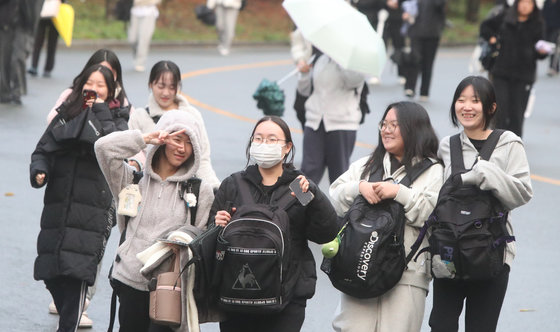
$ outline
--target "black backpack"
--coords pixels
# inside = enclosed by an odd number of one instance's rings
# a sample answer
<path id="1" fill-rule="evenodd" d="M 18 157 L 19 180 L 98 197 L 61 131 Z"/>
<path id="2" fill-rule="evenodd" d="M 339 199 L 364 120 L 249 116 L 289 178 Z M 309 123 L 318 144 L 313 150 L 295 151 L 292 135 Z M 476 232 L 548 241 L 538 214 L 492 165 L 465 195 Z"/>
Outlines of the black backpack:
<path id="1" fill-rule="evenodd" d="M 426 222 L 418 238 L 412 247 L 411 256 L 417 251 L 427 231 L 431 230 L 428 248 L 424 248 L 420 252 L 429 251 L 432 258 L 432 275 L 436 278 L 446 278 L 468 280 L 485 280 L 493 278 L 502 271 L 504 264 L 503 260 L 505 243 L 516 240 L 506 229 L 507 217 L 508 213 L 499 200 L 493 196 L 490 191 L 481 190 L 478 186 L 453 183 L 453 177 L 467 171 L 464 166 L 461 137 L 457 134 L 450 138 L 450 143 L 452 174 L 441 188 L 436 206 L 430 217 Z M 482 147 L 478 158 L 489 160 L 503 130 L 494 130 Z"/>
<path id="2" fill-rule="evenodd" d="M 368 203 L 364 196 L 358 195 L 343 218 L 344 226 L 339 234 L 340 242 L 337 254 L 332 258 L 324 258 L 321 268 L 329 277 L 333 286 L 343 293 L 358 298 L 373 298 L 383 294 L 395 286 L 401 278 L 404 271 L 410 259 L 406 259 L 404 244 L 405 213 L 403 206 L 394 200 L 385 200 L 373 205 Z M 429 159 L 425 159 L 413 167 L 399 183 L 408 186 L 434 163 Z M 383 169 L 380 168 L 370 175 L 369 182 L 382 181 Z"/>
<path id="3" fill-rule="evenodd" d="M 134 0 L 117 0 L 117 1 L 114 8 L 114 14 L 116 19 L 122 21 L 126 22 L 130 21 L 130 12 L 133 5 Z"/>
<path id="4" fill-rule="evenodd" d="M 262 314 L 278 312 L 284 309 L 290 299 L 295 283 L 295 274 L 289 260 L 290 254 L 290 221 L 286 210 L 295 202 L 295 198 L 290 195 L 290 190 L 287 185 L 277 188 L 273 193 L 270 204 L 258 204 L 254 202 L 248 182 L 238 173 L 233 175 L 237 184 L 241 202 L 237 202 L 237 209 L 231 220 L 223 229 L 218 238 L 216 253 L 219 269 L 214 272 L 221 276 L 218 300 L 220 307 L 226 311 L 230 311 L 255 314 Z"/>

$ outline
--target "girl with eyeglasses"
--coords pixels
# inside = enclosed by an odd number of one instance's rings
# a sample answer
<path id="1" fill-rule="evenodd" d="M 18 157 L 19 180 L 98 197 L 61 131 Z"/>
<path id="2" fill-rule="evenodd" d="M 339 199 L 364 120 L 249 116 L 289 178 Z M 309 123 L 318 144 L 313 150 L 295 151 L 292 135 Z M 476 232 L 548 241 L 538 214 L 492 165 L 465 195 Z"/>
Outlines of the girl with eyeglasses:
<path id="1" fill-rule="evenodd" d="M 418 104 L 411 102 L 398 102 L 388 106 L 379 124 L 379 144 L 371 154 L 356 161 L 331 185 L 329 191 L 332 202 L 338 215 L 343 216 L 350 207 L 357 196 L 361 195 L 371 204 L 376 204 L 384 200 L 394 200 L 403 205 L 406 219 L 404 238 L 406 255 L 417 238 L 421 227 L 434 208 L 443 180 L 443 166 L 438 162 L 437 155 L 438 141 L 426 110 Z M 425 299 L 427 295 L 431 278 L 429 256 L 425 253 L 419 256 L 417 260 L 411 260 L 397 285 L 386 293 L 376 298 L 360 299 L 342 293 L 339 305 L 340 310 L 333 321 L 334 331 L 371 332 L 420 332 L 424 314 Z M 411 168 L 428 157 L 434 163 L 416 179 L 409 187 L 399 184 Z M 370 174 L 383 169 L 383 182 L 368 182 Z M 428 246 L 425 239 L 421 247 Z"/>
<path id="2" fill-rule="evenodd" d="M 273 332 L 300 331 L 305 317 L 306 301 L 312 297 L 315 291 L 316 279 L 316 270 L 314 258 L 308 245 L 308 240 L 318 243 L 326 243 L 336 236 L 338 230 L 335 212 L 328 198 L 317 186 L 292 165 L 295 149 L 288 125 L 280 117 L 266 116 L 258 121 L 253 129 L 246 150 L 248 165 L 244 170 L 238 173 L 249 184 L 252 196 L 256 203 L 269 204 L 274 193 L 283 193 L 293 180 L 299 178 L 299 184 L 303 192 L 311 191 L 315 197 L 308 205 L 304 206 L 297 201 L 286 210 L 290 220 L 290 261 L 295 272 L 295 282 L 292 299 L 281 312 L 274 314 L 243 314 L 237 313 L 227 316 L 226 320 L 220 323 L 220 330 L 225 332 L 236 331 L 252 332 L 263 331 Z M 235 173 L 223 180 L 216 196 L 210 214 L 214 219 L 216 225 L 225 226 L 235 214 L 238 204 L 240 195 Z M 232 214 L 227 211 L 228 202 L 233 202 Z"/>

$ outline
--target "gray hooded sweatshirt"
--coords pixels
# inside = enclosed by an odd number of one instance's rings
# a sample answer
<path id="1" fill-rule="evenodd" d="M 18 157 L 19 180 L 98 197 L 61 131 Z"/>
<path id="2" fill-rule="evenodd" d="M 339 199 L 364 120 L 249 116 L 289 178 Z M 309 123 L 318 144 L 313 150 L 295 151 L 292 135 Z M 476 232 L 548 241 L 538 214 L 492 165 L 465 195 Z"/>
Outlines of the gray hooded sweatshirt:
<path id="1" fill-rule="evenodd" d="M 471 170 L 461 175 L 463 184 L 477 185 L 481 190 L 489 190 L 503 205 L 506 209 L 510 211 L 527 203 L 533 197 L 529 165 L 522 141 L 518 136 L 509 131 L 505 131 L 501 136 L 489 160 L 479 160 L 475 163 L 479 156 L 478 152 L 463 130 L 461 136 L 464 163 L 467 170 L 474 164 Z M 451 174 L 450 143 L 450 135 L 441 140 L 438 152 L 438 156 L 442 159 L 445 166 L 444 176 L 446 180 Z M 504 262 L 511 267 L 515 253 L 515 242 L 509 242 L 506 247 Z M 510 213 L 508 219 L 508 229 L 513 236 Z"/>
<path id="2" fill-rule="evenodd" d="M 175 174 L 164 180 L 152 170 L 152 162 L 155 152 L 165 146 L 146 145 L 139 130 L 129 130 L 108 135 L 97 141 L 95 145 L 95 150 L 98 161 L 114 197 L 118 201 L 118 193 L 133 181 L 133 169 L 125 163 L 124 159 L 128 158 L 147 148 L 146 152 L 147 158 L 143 176 L 139 183 L 139 187 L 142 198 L 139 211 L 136 217 L 131 217 L 127 225 L 125 241 L 117 248 L 117 254 L 121 260 L 114 262 L 112 273 L 113 278 L 133 288 L 143 291 L 148 291 L 148 280 L 139 272 L 143 265 L 136 255 L 152 245 L 160 238 L 165 238 L 170 230 L 174 230 L 190 222 L 190 214 L 179 194 L 181 183 L 197 175 L 200 163 L 200 124 L 186 112 L 176 110 L 166 112 L 157 124 L 155 129 L 170 132 L 185 129 L 191 141 L 194 153 L 179 169 Z M 209 180 L 201 177 L 202 181 L 199 195 L 197 201 L 197 210 L 195 226 L 203 230 L 206 226 L 210 208 L 214 198 L 212 186 Z M 120 232 L 124 231 L 124 216 L 118 215 L 117 220 Z"/>

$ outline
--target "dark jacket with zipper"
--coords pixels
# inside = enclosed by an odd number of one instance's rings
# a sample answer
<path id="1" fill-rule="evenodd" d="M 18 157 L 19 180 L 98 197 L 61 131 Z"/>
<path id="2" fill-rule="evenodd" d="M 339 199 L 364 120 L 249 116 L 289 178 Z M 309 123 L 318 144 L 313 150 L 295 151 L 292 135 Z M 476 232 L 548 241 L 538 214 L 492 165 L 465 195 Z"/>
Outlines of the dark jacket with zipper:
<path id="1" fill-rule="evenodd" d="M 488 41 L 491 37 L 497 37 L 499 45 L 499 53 L 491 70 L 491 74 L 496 77 L 520 81 L 529 84 L 533 84 L 536 78 L 537 59 L 543 59 L 548 55 L 542 55 L 537 52 L 534 45 L 540 40 L 544 39 L 544 21 L 539 17 L 530 17 L 526 22 L 518 22 L 516 12 L 510 8 L 500 14 L 485 20 L 481 23 L 480 30 L 480 36 Z"/>
<path id="2" fill-rule="evenodd" d="M 30 172 L 31 185 L 36 188 L 43 187 L 37 183 L 35 178 L 38 173 L 45 173 L 46 177 L 43 185 L 47 184 L 44 196 L 44 206 L 41 218 L 41 229 L 37 242 L 38 256 L 35 261 L 33 277 L 37 280 L 48 280 L 60 276 L 70 277 L 84 281 L 91 286 L 95 280 L 97 266 L 101 259 L 113 224 L 112 196 L 95 157 L 93 145 L 98 138 L 114 131 L 127 129 L 127 115 L 121 110 L 110 110 L 106 103 L 95 103 L 91 109 L 81 111 L 78 115 L 71 119 L 66 116 L 65 105 L 61 106 L 59 113 L 49 125 L 39 141 L 31 157 Z"/>
<path id="3" fill-rule="evenodd" d="M 321 244 L 333 240 L 338 232 L 337 218 L 336 213 L 328 198 L 315 184 L 310 181 L 310 191 L 316 196 L 305 208 L 298 201 L 286 210 L 290 220 L 290 227 L 291 255 L 290 260 L 294 265 L 297 280 L 293 292 L 293 300 L 305 300 L 310 298 L 314 295 L 317 275 L 314 258 L 308 244 L 308 240 Z M 264 190 L 260 173 L 257 166 L 253 165 L 239 173 L 250 183 L 251 193 L 256 203 L 270 204 L 272 193 L 278 190 L 283 190 L 302 172 L 285 167 L 282 175 L 270 190 Z M 238 187 L 235 178 L 231 175 L 223 181 L 216 195 L 210 212 L 209 223 L 213 223 L 217 211 L 226 209 L 226 202 L 233 202 L 233 207 L 237 207 L 236 203 L 239 201 Z"/>
<path id="4" fill-rule="evenodd" d="M 415 23 L 411 25 L 407 32 L 410 38 L 440 38 L 445 27 L 446 20 L 445 9 L 447 0 L 418 0 L 418 14 L 415 19 Z"/>

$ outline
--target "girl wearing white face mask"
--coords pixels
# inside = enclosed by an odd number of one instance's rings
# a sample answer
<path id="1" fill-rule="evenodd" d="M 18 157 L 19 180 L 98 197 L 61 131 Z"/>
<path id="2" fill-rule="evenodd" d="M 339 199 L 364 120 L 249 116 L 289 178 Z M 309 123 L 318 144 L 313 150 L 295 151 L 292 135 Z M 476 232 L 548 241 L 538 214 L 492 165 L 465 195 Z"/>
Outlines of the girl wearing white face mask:
<path id="1" fill-rule="evenodd" d="M 281 313 L 256 315 L 235 313 L 220 323 L 220 331 L 299 331 L 304 321 L 306 301 L 313 296 L 315 289 L 316 271 L 315 262 L 308 246 L 308 240 L 318 243 L 326 243 L 336 236 L 338 230 L 335 211 L 326 195 L 311 181 L 305 178 L 301 172 L 292 165 L 295 151 L 290 131 L 286 123 L 278 117 L 268 116 L 258 121 L 251 134 L 247 149 L 248 167 L 240 172 L 242 179 L 248 183 L 255 203 L 271 204 L 272 194 L 286 192 L 286 188 L 294 179 L 299 178 L 299 184 L 303 192 L 310 191 L 314 194 L 314 199 L 304 207 L 297 201 L 286 210 L 290 220 L 290 237 L 291 249 L 289 261 L 294 263 L 297 279 L 291 301 Z M 216 195 L 210 214 L 218 226 L 225 226 L 235 214 L 240 195 L 236 175 L 232 174 L 223 181 Z M 232 205 L 231 214 L 226 211 L 230 202 Z"/>

